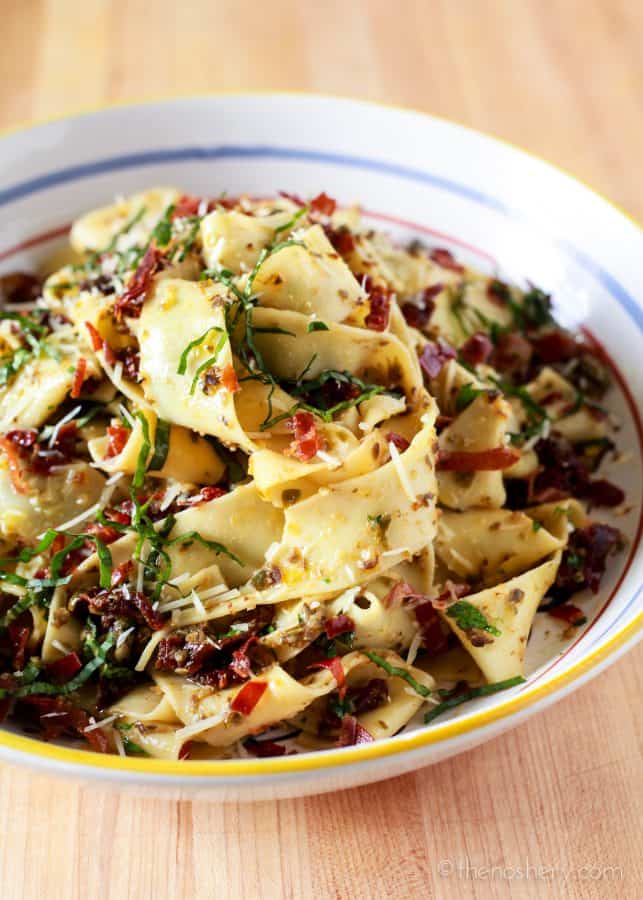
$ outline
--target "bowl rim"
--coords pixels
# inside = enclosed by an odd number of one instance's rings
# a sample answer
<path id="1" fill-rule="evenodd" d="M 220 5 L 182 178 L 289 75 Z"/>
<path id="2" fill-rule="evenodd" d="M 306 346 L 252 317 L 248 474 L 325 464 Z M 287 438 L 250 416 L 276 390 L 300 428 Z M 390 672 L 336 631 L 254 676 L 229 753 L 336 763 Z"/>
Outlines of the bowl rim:
<path id="1" fill-rule="evenodd" d="M 636 644 L 643 635 L 643 609 L 608 639 L 561 672 L 491 707 L 428 728 L 422 727 L 411 733 L 360 746 L 316 751 L 298 755 L 247 760 L 241 759 L 202 761 L 144 759 L 111 755 L 56 745 L 8 731 L 0 726 L 0 754 L 6 758 L 18 754 L 16 761 L 62 764 L 66 768 L 80 767 L 84 769 L 135 775 L 196 777 L 215 776 L 219 779 L 301 773 L 387 758 L 448 741 L 502 721 L 524 709 L 534 713 L 540 700 L 561 698 L 567 689 L 578 686 Z M 491 141 L 542 164 L 564 176 L 616 211 L 638 230 L 643 232 L 643 227 L 630 213 L 575 175 L 556 164 L 507 140 L 463 124 L 454 119 L 429 113 L 414 108 L 354 97 L 317 92 L 274 90 L 191 91 L 101 104 L 72 112 L 23 122 L 0 130 L 0 140 L 54 123 L 78 120 L 113 110 L 126 110 L 163 103 L 245 97 L 306 98 L 369 106 L 382 110 L 416 115 Z M 640 547 L 640 539 L 632 547 L 622 573 L 606 605 L 612 601 Z M 634 592 L 632 600 L 643 593 L 642 583 Z"/>

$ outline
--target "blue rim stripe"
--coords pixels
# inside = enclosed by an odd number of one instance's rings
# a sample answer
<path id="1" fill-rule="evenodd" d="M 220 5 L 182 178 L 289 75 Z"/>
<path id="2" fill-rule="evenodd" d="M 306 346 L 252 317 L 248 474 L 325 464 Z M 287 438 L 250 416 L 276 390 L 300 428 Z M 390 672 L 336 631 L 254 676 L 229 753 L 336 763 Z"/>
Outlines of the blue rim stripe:
<path id="1" fill-rule="evenodd" d="M 525 216 L 518 211 L 509 208 L 496 198 L 468 186 L 429 172 L 366 157 L 298 148 L 274 147 L 263 145 L 250 146 L 234 145 L 208 146 L 195 146 L 171 149 L 160 149 L 113 156 L 57 170 L 45 175 L 17 183 L 0 191 L 0 207 L 37 192 L 81 179 L 130 168 L 152 166 L 175 162 L 202 162 L 231 159 L 281 159 L 335 165 L 375 172 L 429 185 L 463 197 L 513 219 L 526 221 Z M 643 309 L 622 285 L 609 273 L 583 252 L 566 240 L 557 240 L 557 246 L 597 280 L 619 303 L 643 332 Z"/>

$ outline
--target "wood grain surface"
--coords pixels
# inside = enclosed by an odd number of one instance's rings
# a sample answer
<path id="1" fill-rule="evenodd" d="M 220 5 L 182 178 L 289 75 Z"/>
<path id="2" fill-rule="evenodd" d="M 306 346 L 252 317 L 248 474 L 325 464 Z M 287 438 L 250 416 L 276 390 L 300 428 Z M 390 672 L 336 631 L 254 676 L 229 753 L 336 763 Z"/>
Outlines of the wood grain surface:
<path id="1" fill-rule="evenodd" d="M 0 767 L 0 897 L 4 900 L 144 900 L 220 898 L 397 898 L 641 897 L 641 647 L 578 692 L 516 730 L 458 758 L 398 779 L 330 796 L 250 806 L 223 806 L 138 799 L 51 780 L 9 767 Z M 3 0 L 0 64 L 0 126 L 117 101 L 179 93 L 256 88 L 323 91 L 406 105 L 460 121 L 521 145 L 571 171 L 643 219 L 643 3 L 639 0 L 329 0 L 313 3 L 306 0 L 113 0 Z"/>

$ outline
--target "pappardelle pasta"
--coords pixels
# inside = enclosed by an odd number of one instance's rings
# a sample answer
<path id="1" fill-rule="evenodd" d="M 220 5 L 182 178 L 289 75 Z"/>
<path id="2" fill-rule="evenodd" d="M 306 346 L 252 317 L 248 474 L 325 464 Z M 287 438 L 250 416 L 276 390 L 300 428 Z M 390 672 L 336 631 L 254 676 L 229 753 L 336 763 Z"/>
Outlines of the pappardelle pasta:
<path id="1" fill-rule="evenodd" d="M 536 614 L 548 614 L 572 631 L 585 621 L 569 598 L 587 588 L 596 593 L 609 556 L 622 546 L 618 529 L 588 519 L 592 507 L 622 505 L 623 491 L 595 474 L 604 456 L 614 450 L 612 421 L 600 401 L 610 382 L 592 342 L 557 326 L 548 294 L 530 284 L 525 290 L 462 266 L 447 249 L 414 244 L 405 248 L 361 222 L 357 208 L 340 208 L 324 193 L 307 202 L 296 196 L 202 199 L 159 187 L 96 210 L 74 222 L 68 263 L 45 279 L 19 273 L 0 278 L 0 581 L 0 712 L 50 738 L 82 738 L 96 751 L 172 759 L 265 756 L 366 743 L 396 734 L 413 720 L 429 722 L 465 701 L 523 683 L 525 650 Z"/>

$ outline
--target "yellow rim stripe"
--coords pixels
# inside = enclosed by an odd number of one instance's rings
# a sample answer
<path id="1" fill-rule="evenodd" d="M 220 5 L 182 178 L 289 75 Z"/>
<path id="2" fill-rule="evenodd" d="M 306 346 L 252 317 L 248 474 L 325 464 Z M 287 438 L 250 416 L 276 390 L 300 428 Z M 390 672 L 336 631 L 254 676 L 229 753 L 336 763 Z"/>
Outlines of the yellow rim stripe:
<path id="1" fill-rule="evenodd" d="M 390 740 L 332 752 L 325 751 L 301 755 L 254 760 L 205 761 L 201 762 L 127 758 L 59 747 L 0 729 L 0 746 L 41 759 L 87 768 L 156 775 L 187 776 L 239 776 L 302 772 L 384 758 L 451 739 L 505 718 L 515 712 L 527 708 L 595 668 L 610 655 L 640 632 L 643 625 L 643 611 L 637 617 L 590 654 L 563 672 L 503 703 L 475 714 Z M 83 111 L 79 115 L 172 100 L 258 94 L 277 96 L 309 96 L 349 101 L 353 98 L 293 91 L 230 91 L 151 98 L 144 101 L 107 104 Z M 583 182 L 551 163 L 502 139 L 493 137 L 497 142 L 530 156 L 573 178 L 617 210 L 638 228 L 642 228 L 630 214 Z M 0 130 L 0 138 L 28 130 L 35 126 L 75 117 L 67 114 Z M 421 115 L 428 115 L 420 111 L 386 104 L 358 100 L 359 102 L 403 112 L 415 112 Z M 429 116 L 466 129 L 476 135 L 481 133 L 444 117 Z"/>

